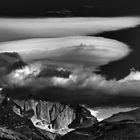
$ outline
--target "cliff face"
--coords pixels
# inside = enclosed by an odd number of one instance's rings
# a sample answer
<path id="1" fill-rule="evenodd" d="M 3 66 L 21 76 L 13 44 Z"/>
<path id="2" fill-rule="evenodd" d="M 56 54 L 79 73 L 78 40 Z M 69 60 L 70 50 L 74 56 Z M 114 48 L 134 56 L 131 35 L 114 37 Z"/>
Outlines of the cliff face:
<path id="1" fill-rule="evenodd" d="M 23 113 L 24 117 L 29 118 L 31 119 L 33 116 L 36 117 L 36 105 L 37 103 L 32 99 L 28 100 L 25 100 L 24 105 Z"/>
<path id="2" fill-rule="evenodd" d="M 78 105 L 79 106 L 71 106 L 71 105 L 53 102 L 39 101 L 35 101 L 31 99 L 25 101 L 24 110 L 24 112 L 25 116 L 31 118 L 35 125 L 38 126 L 46 127 L 47 125 L 48 129 L 61 129 L 85 127 L 93 124 L 97 122 L 97 119 L 93 116 L 90 113 L 90 112 L 83 107 Z"/>
<path id="3" fill-rule="evenodd" d="M 68 106 L 63 104 L 57 103 L 47 102 L 43 101 L 39 101 L 39 102 L 36 107 L 36 111 L 37 119 L 42 120 L 49 125 L 50 123 L 50 127 L 55 128 L 53 129 L 58 129 L 65 128 L 72 122 L 75 117 L 74 110 L 73 110 Z"/>

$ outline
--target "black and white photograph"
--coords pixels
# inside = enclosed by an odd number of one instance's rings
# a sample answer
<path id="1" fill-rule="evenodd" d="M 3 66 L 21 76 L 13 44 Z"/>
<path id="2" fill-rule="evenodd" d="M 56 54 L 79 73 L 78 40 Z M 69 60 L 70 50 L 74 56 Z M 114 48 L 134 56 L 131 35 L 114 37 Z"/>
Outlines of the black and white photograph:
<path id="1" fill-rule="evenodd" d="M 0 3 L 0 140 L 140 140 L 140 0 L 1 0 Z"/>

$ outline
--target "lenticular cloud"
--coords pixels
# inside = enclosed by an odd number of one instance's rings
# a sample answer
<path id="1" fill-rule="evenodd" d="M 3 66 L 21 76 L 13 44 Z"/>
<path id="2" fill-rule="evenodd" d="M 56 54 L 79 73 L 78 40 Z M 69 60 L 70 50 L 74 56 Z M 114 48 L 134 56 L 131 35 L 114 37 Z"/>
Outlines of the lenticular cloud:
<path id="1" fill-rule="evenodd" d="M 112 61 L 115 61 L 124 57 L 129 54 L 130 50 L 130 48 L 125 44 L 118 41 L 112 39 L 108 39 L 100 37 L 76 36 L 78 37 L 65 37 L 61 38 L 41 39 L 32 39 L 20 41 L 13 41 L 6 43 L 4 43 L 0 44 L 0 48 L 1 48 L 0 52 L 17 52 L 22 57 L 23 61 L 28 62 L 39 61 L 42 63 L 49 60 L 53 63 L 54 62 L 61 64 L 62 66 L 70 64 L 70 66 L 75 66 L 80 65 L 86 67 L 93 67 L 95 68 L 101 65 L 107 64 L 108 63 Z"/>
<path id="2" fill-rule="evenodd" d="M 114 31 L 123 29 L 132 28 L 137 26 L 140 25 L 140 18 L 138 17 L 119 17 L 105 18 L 89 17 L 91 18 L 83 17 L 77 17 L 73 18 L 48 18 L 28 19 L 16 19 L 4 18 L 0 18 L 0 41 L 18 40 L 22 39 L 35 38 L 62 37 L 66 36 L 93 35 L 107 31 Z"/>

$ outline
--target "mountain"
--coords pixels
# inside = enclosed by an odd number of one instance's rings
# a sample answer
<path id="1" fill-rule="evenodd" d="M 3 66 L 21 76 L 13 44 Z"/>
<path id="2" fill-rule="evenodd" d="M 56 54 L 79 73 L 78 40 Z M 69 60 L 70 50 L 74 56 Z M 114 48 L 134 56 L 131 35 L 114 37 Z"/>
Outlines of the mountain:
<path id="1" fill-rule="evenodd" d="M 93 116 L 91 114 L 87 109 L 77 104 L 67 104 L 54 102 L 38 101 L 34 100 L 32 96 L 30 96 L 26 99 L 24 103 L 24 107 L 20 106 L 8 96 L 4 95 L 6 94 L 1 93 L 1 97 L 0 110 L 0 139 L 11 140 L 28 140 L 26 139 L 35 140 L 54 140 L 74 129 L 79 128 L 85 128 L 90 126 L 96 123 L 97 119 Z"/>
<path id="2" fill-rule="evenodd" d="M 88 127 L 97 122 L 97 118 L 91 115 L 90 111 L 89 111 L 85 108 L 79 105 L 74 105 L 62 103 L 54 102 L 38 101 L 35 100 L 31 98 L 27 99 L 26 98 L 24 105 L 24 112 L 23 110 L 24 117 L 30 118 L 36 127 L 38 127 L 42 129 L 47 129 L 45 130 L 61 133 L 63 129 L 65 131 L 62 133 L 67 133 L 67 130 L 78 128 L 81 128 Z"/>
<path id="3" fill-rule="evenodd" d="M 108 118 L 103 121 L 108 122 L 113 122 L 127 120 L 136 121 L 140 122 L 140 108 L 130 111 L 126 112 L 122 112 L 115 114 Z"/>
<path id="4" fill-rule="evenodd" d="M 16 103 L 7 96 L 2 102 L 0 105 L 0 139 L 11 140 L 30 140 L 48 140 L 55 139 L 56 136 L 59 136 L 57 135 L 47 131 L 44 131 L 40 129 L 35 127 L 30 119 L 28 119 L 22 116 L 22 114 L 19 115 L 19 113 L 15 112 L 15 108 L 17 108 L 21 109 Z"/>
<path id="5" fill-rule="evenodd" d="M 122 112 L 115 114 L 110 117 L 87 128 L 86 129 L 84 128 L 77 129 L 68 133 L 60 138 L 59 140 L 97 140 L 139 140 L 140 138 L 140 108 L 134 110 L 126 112 Z"/>
<path id="6" fill-rule="evenodd" d="M 140 138 L 140 123 L 138 122 L 126 120 L 125 121 L 111 122 L 100 122 L 88 128 L 85 128 L 77 129 L 68 133 L 57 140 L 139 140 Z"/>
<path id="7" fill-rule="evenodd" d="M 34 140 L 140 140 L 140 108 L 131 111 L 118 113 L 100 122 L 98 122 L 96 118 L 90 114 L 90 112 L 84 107 L 80 105 L 76 104 L 69 104 L 53 102 L 41 101 L 34 100 L 34 99 L 31 95 L 26 99 L 24 103 L 24 108 L 15 103 L 9 96 L 5 96 L 1 94 L 2 101 L 0 104 L 0 139 L 7 140 L 29 140 L 27 139 Z"/>

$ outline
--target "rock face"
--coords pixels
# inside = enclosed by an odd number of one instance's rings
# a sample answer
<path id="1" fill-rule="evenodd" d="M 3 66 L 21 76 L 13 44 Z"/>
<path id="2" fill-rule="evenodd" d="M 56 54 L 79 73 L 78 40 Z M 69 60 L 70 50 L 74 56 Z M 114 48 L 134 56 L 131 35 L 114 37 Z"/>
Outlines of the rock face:
<path id="1" fill-rule="evenodd" d="M 75 118 L 76 117 L 75 114 L 74 110 L 67 105 L 59 105 L 62 107 L 60 107 L 58 112 L 57 112 L 56 116 L 53 121 L 52 123 L 52 127 L 56 129 L 63 129 L 61 128 L 65 129 L 69 127 L 68 126 Z M 56 105 L 52 108 L 54 108 L 53 111 L 54 109 L 53 113 L 55 113 L 55 107 L 57 110 Z"/>
<path id="2" fill-rule="evenodd" d="M 29 98 L 29 101 L 27 98 L 27 101 L 26 99 L 24 103 L 24 107 L 23 111 L 24 117 L 31 118 L 34 116 L 35 117 L 36 117 L 36 113 L 35 115 L 36 109 L 36 104 L 35 100 Z"/>
<path id="3" fill-rule="evenodd" d="M 36 107 L 36 111 L 37 119 L 42 120 L 46 120 L 46 121 L 48 124 L 51 123 L 51 114 L 50 113 L 52 105 L 50 102 L 50 104 L 45 102 L 46 101 L 39 101 Z"/>
<path id="4" fill-rule="evenodd" d="M 69 105 L 67 104 L 57 103 L 42 101 L 41 100 L 39 101 L 38 102 L 31 99 L 25 101 L 24 110 L 24 114 L 26 114 L 33 111 L 32 115 L 29 115 L 30 117 L 37 126 L 42 125 L 40 124 L 48 126 L 49 129 L 58 129 L 75 128 L 88 127 L 88 126 L 93 124 L 97 122 L 97 119 L 89 113 L 91 112 L 89 111 L 83 107 L 78 105 L 76 106 Z"/>

